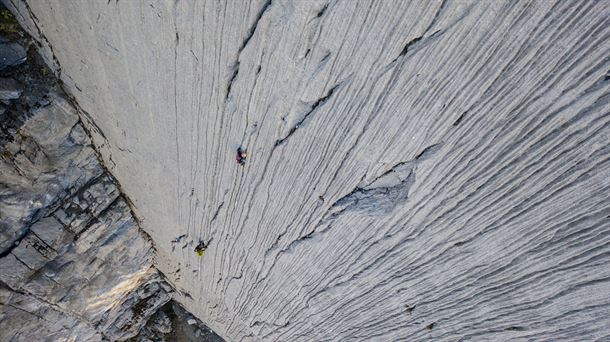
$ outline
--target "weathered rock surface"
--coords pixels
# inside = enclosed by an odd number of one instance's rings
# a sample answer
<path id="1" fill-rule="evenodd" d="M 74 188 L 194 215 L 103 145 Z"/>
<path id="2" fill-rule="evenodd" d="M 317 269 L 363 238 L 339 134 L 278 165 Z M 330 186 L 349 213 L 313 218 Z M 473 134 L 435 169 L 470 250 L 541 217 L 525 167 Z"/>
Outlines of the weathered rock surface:
<path id="1" fill-rule="evenodd" d="M 158 247 L 156 263 L 180 290 L 176 299 L 223 337 L 234 341 L 367 340 L 451 341 L 462 340 L 609 340 L 610 330 L 610 2 L 606 1 L 207 1 L 51 1 L 5 0 L 43 48 L 45 57 L 83 110 L 84 120 L 104 160 L 134 204 L 135 212 Z M 239 145 L 249 152 L 244 166 L 237 165 L 235 157 Z M 192 250 L 201 239 L 208 246 L 202 258 Z"/>
<path id="2" fill-rule="evenodd" d="M 37 56 L 33 55 L 27 63 L 8 67 L 0 71 L 0 96 L 5 107 L 1 115 L 0 134 L 0 341 L 79 341 L 120 340 L 136 336 L 149 317 L 170 300 L 172 289 L 161 277 L 152 264 L 154 250 L 149 238 L 140 230 L 127 203 L 110 175 L 104 170 L 74 108 L 65 98 L 44 65 L 36 63 Z M 7 96 L 2 92 L 12 85 L 19 85 L 19 91 Z M 21 46 L 25 39 L 11 43 Z M 0 16 L 6 14 L 0 7 Z"/>
<path id="3" fill-rule="evenodd" d="M 0 78 L 0 100 L 6 101 L 7 100 L 18 99 L 21 94 L 23 90 L 21 85 L 13 79 L 9 78 Z"/>
<path id="4" fill-rule="evenodd" d="M 24 48 L 20 45 L 16 43 L 8 41 L 5 37 L 0 36 L 0 70 L 3 70 L 8 67 L 18 65 L 26 61 L 26 52 Z"/>
<path id="5" fill-rule="evenodd" d="M 0 340 L 43 340 L 53 341 L 61 339 L 100 340 L 104 337 L 113 340 L 136 335 L 149 316 L 170 299 L 171 288 L 163 282 L 152 265 L 153 250 L 151 244 L 140 231 L 128 207 L 110 177 L 101 167 L 73 108 L 59 96 L 53 94 L 48 105 L 33 111 L 30 118 L 19 129 L 14 141 L 8 143 L 0 161 L 2 198 L 0 202 L 0 221 L 2 225 L 2 252 L 0 256 L 0 281 L 2 296 L 0 303 Z"/>
<path id="6" fill-rule="evenodd" d="M 158 342 L 189 341 L 222 342 L 223 340 L 200 321 L 192 316 L 174 301 L 170 301 L 157 311 L 154 315 L 150 317 L 146 325 L 142 328 L 137 336 L 129 340 L 132 342 L 146 342 L 153 341 Z"/>

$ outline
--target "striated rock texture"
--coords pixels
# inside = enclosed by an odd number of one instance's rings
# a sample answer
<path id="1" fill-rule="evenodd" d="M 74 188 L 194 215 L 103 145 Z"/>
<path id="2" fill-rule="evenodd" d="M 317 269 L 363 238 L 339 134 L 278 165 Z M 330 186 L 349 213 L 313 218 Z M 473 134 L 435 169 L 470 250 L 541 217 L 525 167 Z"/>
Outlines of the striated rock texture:
<path id="1" fill-rule="evenodd" d="M 155 263 L 178 289 L 175 299 L 226 339 L 233 341 L 406 340 L 410 341 L 561 340 L 610 340 L 610 1 L 285 1 L 64 1 L 4 0 L 41 46 L 47 60 L 81 109 L 83 119 L 104 161 L 133 202 L 135 213 L 158 247 Z M 248 152 L 243 167 L 236 162 L 239 147 Z M 193 250 L 200 241 L 206 248 L 201 258 Z"/>

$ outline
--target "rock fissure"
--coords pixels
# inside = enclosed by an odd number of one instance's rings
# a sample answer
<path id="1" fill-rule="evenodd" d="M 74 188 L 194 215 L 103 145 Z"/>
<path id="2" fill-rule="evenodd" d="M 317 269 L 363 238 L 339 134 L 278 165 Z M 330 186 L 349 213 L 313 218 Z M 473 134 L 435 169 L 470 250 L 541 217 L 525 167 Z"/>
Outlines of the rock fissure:
<path id="1" fill-rule="evenodd" d="M 307 112 L 303 114 L 301 118 L 289 131 L 284 137 L 275 141 L 275 147 L 280 146 L 295 133 L 297 129 L 301 127 L 308 119 L 311 114 L 315 112 L 318 108 L 325 104 L 332 96 L 337 88 L 342 85 L 342 81 L 332 87 L 324 96 L 320 98 L 311 105 Z"/>

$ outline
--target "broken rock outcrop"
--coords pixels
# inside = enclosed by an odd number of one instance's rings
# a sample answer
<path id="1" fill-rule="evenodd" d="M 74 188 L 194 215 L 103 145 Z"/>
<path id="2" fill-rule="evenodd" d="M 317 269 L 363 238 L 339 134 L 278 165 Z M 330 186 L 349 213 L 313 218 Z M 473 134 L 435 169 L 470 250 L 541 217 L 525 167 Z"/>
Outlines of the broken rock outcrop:
<path id="1" fill-rule="evenodd" d="M 152 266 L 153 251 L 151 243 L 139 229 L 124 198 L 120 194 L 112 179 L 100 165 L 74 110 L 65 100 L 55 94 L 50 97 L 49 104 L 33 111 L 30 118 L 19 128 L 14 140 L 6 144 L 0 165 L 2 172 L 2 200 L 0 204 L 2 231 L 2 254 L 0 258 L 0 282 L 2 294 L 0 329 L 3 339 L 23 340 L 42 336 L 41 331 L 52 339 L 72 337 L 79 339 L 95 340 L 104 337 L 114 340 L 136 334 L 149 316 L 170 299 L 170 289 Z"/>
<path id="2" fill-rule="evenodd" d="M 140 230 L 127 202 L 120 192 L 113 178 L 101 164 L 75 109 L 61 92 L 58 85 L 47 73 L 46 66 L 37 63 L 35 53 L 30 49 L 32 59 L 25 61 L 26 39 L 8 42 L 3 38 L 0 71 L 1 128 L 0 143 L 0 341 L 43 340 L 47 341 L 66 340 L 92 341 L 99 340 L 119 340 L 135 336 L 151 315 L 171 299 L 171 288 L 152 265 L 154 250 L 149 238 Z"/>

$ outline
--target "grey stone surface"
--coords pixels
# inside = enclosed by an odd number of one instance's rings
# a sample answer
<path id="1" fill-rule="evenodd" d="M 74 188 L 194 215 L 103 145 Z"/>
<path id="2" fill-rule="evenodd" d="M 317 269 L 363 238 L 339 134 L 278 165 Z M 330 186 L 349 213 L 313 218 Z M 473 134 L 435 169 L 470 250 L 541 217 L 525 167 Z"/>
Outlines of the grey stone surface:
<path id="1" fill-rule="evenodd" d="M 65 197 L 69 197 L 88 182 L 102 175 L 103 171 L 81 126 L 77 125 L 78 117 L 74 109 L 63 99 L 55 96 L 51 105 L 34 110 L 29 120 L 19 127 L 13 141 L 7 142 L 3 147 L 4 152 L 0 162 L 0 173 L 2 174 L 0 210 L 1 214 L 0 219 L 0 252 L 4 252 L 28 230 L 30 222 L 42 217 Z"/>
<path id="2" fill-rule="evenodd" d="M 48 61 L 82 109 L 81 116 L 104 160 L 131 200 L 143 227 L 157 244 L 157 264 L 179 291 L 175 299 L 226 339 L 240 341 L 380 340 L 489 341 L 571 340 L 602 341 L 610 339 L 610 71 L 610 3 L 606 1 L 153 1 L 43 1 L 5 0 L 40 44 Z M 249 152 L 244 166 L 236 164 L 236 151 L 241 146 Z M 207 247 L 201 258 L 192 250 L 201 240 Z M 29 212 L 11 214 L 16 223 Z"/>
<path id="3" fill-rule="evenodd" d="M 133 342 L 143 342 L 154 341 L 159 342 L 188 341 L 211 342 L 222 342 L 223 340 L 206 326 L 203 322 L 195 318 L 174 301 L 170 301 L 158 310 L 148 321 L 146 325 L 140 331 L 138 335 L 128 341 Z"/>
<path id="4" fill-rule="evenodd" d="M 19 129 L 14 141 L 3 147 L 14 153 L 2 157 L 4 171 L 0 177 L 3 193 L 0 210 L 6 247 L 0 256 L 0 288 L 4 297 L 0 304 L 0 340 L 23 341 L 32 340 L 117 340 L 136 336 L 149 317 L 170 299 L 171 287 L 163 281 L 152 264 L 153 250 L 150 241 L 142 234 L 128 207 L 109 175 L 104 172 L 72 107 L 60 95 L 53 95 L 50 105 L 36 110 Z"/>
<path id="5" fill-rule="evenodd" d="M 22 86 L 18 82 L 13 79 L 9 78 L 0 78 L 0 100 L 9 100 L 19 98 L 23 90 Z"/>
<path id="6" fill-rule="evenodd" d="M 72 104 L 61 92 L 54 80 L 43 72 L 45 68 L 32 59 L 26 63 L 0 70 L 0 76 L 8 75 L 25 82 L 23 90 L 2 99 L 7 107 L 0 126 L 0 272 L 0 341 L 108 341 L 123 340 L 137 335 L 150 317 L 171 298 L 172 288 L 162 278 L 152 264 L 154 250 L 150 238 L 143 233 L 111 176 L 104 170 Z M 5 19 L 5 12 L 0 7 L 0 16 Z M 24 37 L 18 44 L 28 43 Z"/>
<path id="7" fill-rule="evenodd" d="M 58 341 L 65 340 L 69 337 L 79 341 L 102 341 L 102 335 L 78 317 L 71 315 L 29 295 L 15 292 L 0 286 L 0 299 L 2 304 L 0 308 L 0 336 L 5 341 Z"/>
<path id="8" fill-rule="evenodd" d="M 0 71 L 8 67 L 18 65 L 25 62 L 27 57 L 25 49 L 17 43 L 11 42 L 6 41 L 3 37 L 0 36 Z"/>
<path id="9" fill-rule="evenodd" d="M 66 234 L 64 234 L 64 226 L 54 217 L 46 217 L 38 221 L 31 225 L 30 230 L 36 237 L 43 241 L 46 246 L 48 246 L 54 250 L 57 250 L 66 244 L 63 238 Z"/>

